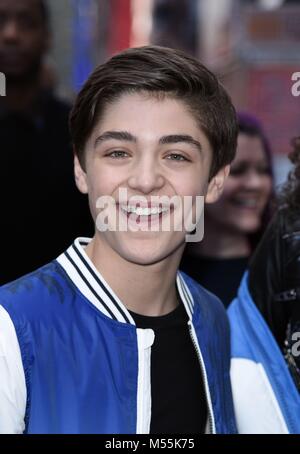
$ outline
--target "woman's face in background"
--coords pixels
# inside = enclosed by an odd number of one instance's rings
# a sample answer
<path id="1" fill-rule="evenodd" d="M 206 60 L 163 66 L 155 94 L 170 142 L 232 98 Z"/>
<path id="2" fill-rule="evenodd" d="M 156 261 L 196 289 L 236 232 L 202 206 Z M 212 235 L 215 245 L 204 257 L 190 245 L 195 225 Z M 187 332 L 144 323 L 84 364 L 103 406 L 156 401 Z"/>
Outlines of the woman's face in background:
<path id="1" fill-rule="evenodd" d="M 238 137 L 238 143 L 236 156 L 231 166 L 230 174 L 225 184 L 224 190 L 221 196 L 217 202 L 211 205 L 206 205 L 205 217 L 209 224 L 213 222 L 220 225 L 220 229 L 224 229 L 240 233 L 249 234 L 254 233 L 260 228 L 262 219 L 262 214 L 270 197 L 272 189 L 272 180 L 268 161 L 264 151 L 263 144 L 260 137 L 240 133 Z"/>

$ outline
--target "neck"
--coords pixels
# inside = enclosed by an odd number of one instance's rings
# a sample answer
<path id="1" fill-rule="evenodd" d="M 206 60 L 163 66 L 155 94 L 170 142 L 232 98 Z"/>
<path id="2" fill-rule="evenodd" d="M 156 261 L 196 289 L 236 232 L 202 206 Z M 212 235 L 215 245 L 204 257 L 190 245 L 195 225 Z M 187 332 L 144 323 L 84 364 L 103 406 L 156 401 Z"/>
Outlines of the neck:
<path id="1" fill-rule="evenodd" d="M 176 285 L 176 277 L 177 271 L 183 250 L 183 247 L 178 249 L 175 254 L 157 263 L 149 265 L 142 265 L 129 262 L 121 257 L 104 242 L 96 235 L 86 248 L 86 252 L 98 270 L 126 307 L 129 310 L 138 314 L 148 316 L 159 316 L 167 314 L 177 307 L 178 301 Z"/>
<path id="2" fill-rule="evenodd" d="M 188 249 L 189 254 L 218 258 L 227 258 L 248 257 L 251 252 L 250 244 L 247 235 L 228 229 L 221 225 L 217 225 L 213 222 L 210 222 L 208 217 L 205 222 L 204 238 L 202 242 L 192 244 Z"/>
<path id="3" fill-rule="evenodd" d="M 3 100 L 6 106 L 9 110 L 18 111 L 31 111 L 33 108 L 35 100 L 36 99 L 40 89 L 39 85 L 38 78 L 33 78 L 32 80 L 28 81 L 8 82 L 7 85 L 6 96 Z"/>

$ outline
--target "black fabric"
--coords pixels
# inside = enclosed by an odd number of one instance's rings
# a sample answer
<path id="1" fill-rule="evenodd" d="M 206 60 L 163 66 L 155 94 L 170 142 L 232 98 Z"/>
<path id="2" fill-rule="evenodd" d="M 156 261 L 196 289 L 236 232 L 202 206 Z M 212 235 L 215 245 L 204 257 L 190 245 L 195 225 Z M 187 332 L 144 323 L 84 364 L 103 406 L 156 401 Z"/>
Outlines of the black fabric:
<path id="1" fill-rule="evenodd" d="M 225 306 L 226 308 L 236 296 L 239 285 L 244 272 L 247 267 L 249 259 L 247 257 L 228 259 L 224 259 L 205 257 L 196 256 L 184 254 L 180 267 L 180 269 L 190 276 L 211 292 L 218 296 Z"/>
<path id="2" fill-rule="evenodd" d="M 69 106 L 48 94 L 43 94 L 39 97 L 37 114 L 8 112 L 0 104 L 0 200 L 1 212 L 0 225 L 1 243 L 0 266 L 0 285 L 31 271 L 50 261 L 66 249 L 76 236 L 90 235 L 93 231 L 86 197 L 80 194 L 75 186 L 73 174 L 73 159 L 68 129 Z"/>
<path id="3" fill-rule="evenodd" d="M 207 406 L 199 361 L 188 330 L 188 318 L 184 307 L 181 303 L 172 313 L 159 317 L 147 317 L 131 313 L 138 328 L 150 328 L 154 330 L 155 338 L 151 353 L 151 379 L 152 401 L 152 415 L 150 433 L 155 434 L 181 434 L 204 433 L 207 417 Z"/>
<path id="4" fill-rule="evenodd" d="M 254 301 L 270 328 L 284 356 L 295 383 L 300 393 L 300 363 L 299 348 L 297 344 L 300 327 L 300 220 L 299 213 L 293 214 L 287 207 L 278 210 L 263 237 L 251 261 L 249 269 L 249 290 Z"/>
<path id="5" fill-rule="evenodd" d="M 284 350 L 284 343 L 286 339 L 288 328 L 290 332 L 290 336 L 298 331 L 300 324 L 300 219 L 299 215 L 291 216 L 288 209 L 284 208 L 279 210 L 275 215 L 259 245 L 250 263 L 249 272 L 249 290 L 254 301 L 269 326 L 281 349 Z M 300 361 L 299 356 L 295 359 L 298 365 L 300 371 Z"/>

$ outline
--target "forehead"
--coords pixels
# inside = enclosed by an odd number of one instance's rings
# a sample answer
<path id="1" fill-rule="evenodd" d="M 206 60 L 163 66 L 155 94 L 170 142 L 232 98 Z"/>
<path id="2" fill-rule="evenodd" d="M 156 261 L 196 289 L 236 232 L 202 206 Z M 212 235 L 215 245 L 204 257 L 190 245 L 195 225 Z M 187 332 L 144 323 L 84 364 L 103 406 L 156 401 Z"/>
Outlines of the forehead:
<path id="1" fill-rule="evenodd" d="M 39 0 L 0 0 L 0 12 L 12 15 L 26 14 L 33 15 L 41 15 L 41 4 Z"/>
<path id="2" fill-rule="evenodd" d="M 146 132 L 156 135 L 170 133 L 174 133 L 174 131 L 187 132 L 204 136 L 204 132 L 201 129 L 195 116 L 184 102 L 173 97 L 165 96 L 142 92 L 130 94 L 125 93 L 113 101 L 107 104 L 96 124 L 94 130 L 113 128 L 126 130 L 130 129 L 145 136 Z"/>
<path id="3" fill-rule="evenodd" d="M 243 161 L 255 161 L 262 160 L 267 161 L 267 158 L 262 141 L 262 139 L 258 136 L 252 136 L 241 132 L 238 136 L 238 141 L 236 157 L 234 162 Z"/>

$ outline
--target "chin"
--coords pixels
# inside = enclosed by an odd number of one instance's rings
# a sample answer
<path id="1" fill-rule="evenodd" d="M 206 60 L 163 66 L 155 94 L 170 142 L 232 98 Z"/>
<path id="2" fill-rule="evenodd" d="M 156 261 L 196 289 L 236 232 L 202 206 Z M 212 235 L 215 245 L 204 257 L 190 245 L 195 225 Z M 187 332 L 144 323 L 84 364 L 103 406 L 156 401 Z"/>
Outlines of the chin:
<path id="1" fill-rule="evenodd" d="M 144 266 L 149 266 L 159 262 L 163 260 L 166 256 L 161 253 L 162 252 L 156 251 L 152 251 L 146 252 L 142 250 L 138 251 L 134 251 L 130 250 L 132 251 L 125 251 L 121 254 L 125 260 L 131 263 Z"/>
<path id="2" fill-rule="evenodd" d="M 238 226 L 238 230 L 246 234 L 253 234 L 257 232 L 260 228 L 261 226 L 261 222 L 257 220 L 250 221 L 249 219 L 249 221 L 242 223 Z"/>
<path id="3" fill-rule="evenodd" d="M 126 261 L 140 265 L 146 266 L 155 264 L 162 261 L 173 254 L 178 248 L 177 244 L 172 240 L 166 241 L 166 237 L 163 242 L 161 238 L 153 238 L 150 240 L 134 240 L 128 241 L 124 244 L 119 244 L 118 250 L 118 254 L 122 256 Z"/>

